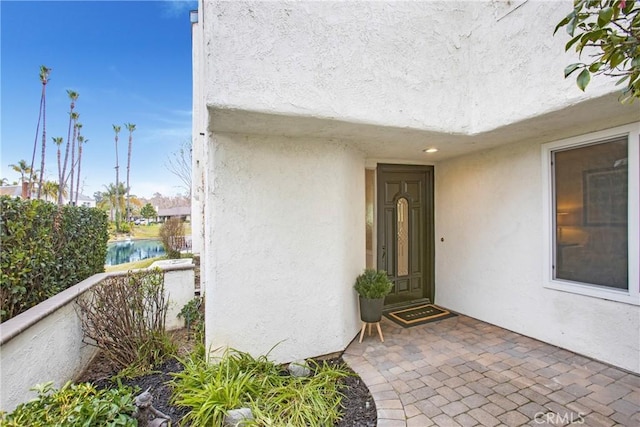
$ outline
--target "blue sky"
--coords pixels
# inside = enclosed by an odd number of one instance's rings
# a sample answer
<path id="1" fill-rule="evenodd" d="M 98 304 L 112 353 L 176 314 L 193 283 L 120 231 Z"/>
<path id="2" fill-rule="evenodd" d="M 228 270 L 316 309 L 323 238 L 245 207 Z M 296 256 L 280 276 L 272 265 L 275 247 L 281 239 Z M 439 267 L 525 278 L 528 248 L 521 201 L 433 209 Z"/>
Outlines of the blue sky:
<path id="1" fill-rule="evenodd" d="M 197 9 L 197 1 L 13 1 L 1 0 L 0 5 L 1 42 L 0 73 L 1 125 L 0 176 L 12 181 L 19 180 L 19 175 L 8 166 L 24 159 L 31 163 L 41 92 L 38 67 L 45 65 L 52 69 L 46 91 L 47 148 L 45 174 L 48 179 L 57 181 L 56 147 L 51 137 L 67 137 L 69 102 L 66 90 L 74 90 L 80 94 L 75 110 L 80 114 L 83 135 L 89 140 L 83 149 L 81 188 L 83 194 L 92 195 L 115 181 L 115 148 L 113 124 L 122 126 L 118 146 L 121 183 L 125 182 L 128 136 L 124 123 L 136 123 L 131 164 L 131 194 L 148 198 L 157 192 L 167 196 L 182 193 L 179 180 L 164 167 L 168 157 L 190 138 L 192 86 L 190 9 Z M 35 161 L 38 168 L 40 164 L 39 147 Z"/>

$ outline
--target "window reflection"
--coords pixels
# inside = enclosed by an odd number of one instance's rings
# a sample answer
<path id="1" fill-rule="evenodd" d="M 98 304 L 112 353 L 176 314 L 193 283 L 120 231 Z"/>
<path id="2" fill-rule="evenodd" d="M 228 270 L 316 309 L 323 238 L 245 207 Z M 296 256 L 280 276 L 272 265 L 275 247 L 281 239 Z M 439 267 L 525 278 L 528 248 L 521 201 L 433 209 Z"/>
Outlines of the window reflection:
<path id="1" fill-rule="evenodd" d="M 627 137 L 554 152 L 555 214 L 555 278 L 621 289 L 628 289 L 628 230 L 627 223 L 628 198 Z"/>

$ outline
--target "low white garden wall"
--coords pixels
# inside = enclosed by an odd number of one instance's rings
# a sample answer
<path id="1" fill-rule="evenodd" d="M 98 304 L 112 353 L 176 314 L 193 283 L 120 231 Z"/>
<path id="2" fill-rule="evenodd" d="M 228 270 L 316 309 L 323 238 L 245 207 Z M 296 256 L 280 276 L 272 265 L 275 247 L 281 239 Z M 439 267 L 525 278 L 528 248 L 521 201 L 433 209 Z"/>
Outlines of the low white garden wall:
<path id="1" fill-rule="evenodd" d="M 51 381 L 58 387 L 78 376 L 88 364 L 96 352 L 96 348 L 82 342 L 83 333 L 80 319 L 76 311 L 75 300 L 96 285 L 110 276 L 125 273 L 101 273 L 91 277 L 5 322 L 0 325 L 0 410 L 10 412 L 19 404 L 35 397 L 35 393 L 29 390 L 36 384 Z M 179 260 L 182 262 L 165 262 L 158 265 L 165 272 L 165 290 L 170 305 L 167 317 L 167 329 L 171 330 L 183 327 L 183 320 L 176 317 L 182 307 L 194 297 L 194 267 L 190 260 Z"/>
<path id="2" fill-rule="evenodd" d="M 184 327 L 184 319 L 177 317 L 184 305 L 194 298 L 194 289 L 195 291 L 193 263 L 191 258 L 187 259 L 182 259 L 158 261 L 152 264 L 149 268 L 161 268 L 165 273 L 165 291 L 169 304 L 166 321 L 166 328 L 169 330 L 176 330 Z"/>

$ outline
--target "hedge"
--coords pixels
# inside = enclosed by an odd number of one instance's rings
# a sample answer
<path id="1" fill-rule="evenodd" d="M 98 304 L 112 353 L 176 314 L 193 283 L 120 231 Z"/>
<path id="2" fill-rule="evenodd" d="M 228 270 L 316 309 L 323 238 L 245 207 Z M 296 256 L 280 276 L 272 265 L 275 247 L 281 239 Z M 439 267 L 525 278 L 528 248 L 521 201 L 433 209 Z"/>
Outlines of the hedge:
<path id="1" fill-rule="evenodd" d="M 106 213 L 94 208 L 67 206 L 59 207 L 55 204 L 38 200 L 23 200 L 6 196 L 0 196 L 0 293 L 2 304 L 0 308 L 0 320 L 4 321 L 32 307 L 63 290 L 68 288 L 93 275 L 104 271 L 108 236 L 108 222 Z"/>

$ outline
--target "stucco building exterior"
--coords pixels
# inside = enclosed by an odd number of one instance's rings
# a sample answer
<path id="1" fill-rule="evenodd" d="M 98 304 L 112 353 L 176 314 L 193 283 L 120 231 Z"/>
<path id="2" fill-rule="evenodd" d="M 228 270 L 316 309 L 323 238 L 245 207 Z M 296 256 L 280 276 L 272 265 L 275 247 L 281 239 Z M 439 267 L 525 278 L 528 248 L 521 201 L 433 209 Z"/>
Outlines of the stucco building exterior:
<path id="1" fill-rule="evenodd" d="M 562 31 L 553 37 L 554 26 L 571 10 L 571 1 L 277 2 L 220 2 L 199 0 L 198 20 L 193 24 L 194 118 L 192 223 L 194 251 L 201 253 L 202 287 L 206 300 L 206 339 L 211 349 L 228 346 L 261 355 L 270 350 L 272 358 L 283 361 L 341 351 L 359 331 L 358 299 L 352 287 L 356 276 L 367 266 L 387 269 L 396 284 L 388 304 L 425 298 L 447 308 L 635 372 L 640 372 L 639 212 L 640 104 L 620 105 L 614 80 L 596 77 L 583 94 L 562 70 L 577 58 L 563 49 L 569 37 Z"/>

